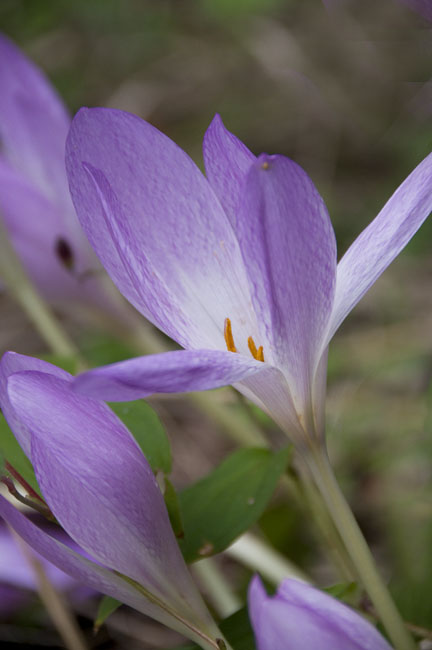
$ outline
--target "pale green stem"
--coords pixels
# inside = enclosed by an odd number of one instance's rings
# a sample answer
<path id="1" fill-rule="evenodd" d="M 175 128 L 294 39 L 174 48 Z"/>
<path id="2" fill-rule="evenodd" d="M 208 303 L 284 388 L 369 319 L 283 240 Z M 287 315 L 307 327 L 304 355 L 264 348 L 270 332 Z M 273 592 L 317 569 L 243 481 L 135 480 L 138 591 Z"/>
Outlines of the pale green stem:
<path id="1" fill-rule="evenodd" d="M 242 600 L 235 594 L 222 573 L 215 558 L 205 558 L 195 563 L 191 566 L 191 570 L 197 577 L 203 588 L 202 590 L 220 618 L 225 619 L 242 607 Z"/>
<path id="2" fill-rule="evenodd" d="M 15 537 L 35 575 L 38 593 L 53 623 L 60 635 L 65 645 L 68 650 L 87 650 L 87 645 L 84 637 L 73 615 L 65 601 L 62 594 L 55 588 L 47 576 L 45 570 L 40 562 L 31 552 L 18 536 Z"/>
<path id="3" fill-rule="evenodd" d="M 64 357 L 78 358 L 78 351 L 76 347 L 66 334 L 31 282 L 8 238 L 7 233 L 0 214 L 0 276 L 13 297 L 29 317 L 42 337 L 50 347 L 55 354 Z"/>
<path id="4" fill-rule="evenodd" d="M 295 578 L 307 582 L 311 582 L 310 578 L 298 567 L 264 541 L 252 533 L 245 533 L 232 544 L 225 552 L 226 554 L 254 571 L 258 571 L 265 579 L 276 585 L 278 585 L 284 578 L 289 577 Z"/>
<path id="5" fill-rule="evenodd" d="M 301 455 L 298 459 L 300 467 L 301 483 L 300 481 L 302 501 L 306 500 L 319 534 L 325 541 L 328 552 L 332 562 L 337 569 L 342 579 L 348 582 L 356 581 L 359 577 L 350 557 L 346 549 L 343 541 L 328 511 L 325 503 L 321 494 L 314 483 L 307 466 L 301 462 Z"/>
<path id="6" fill-rule="evenodd" d="M 303 458 L 308 465 L 318 488 L 322 495 L 331 516 L 367 592 L 396 650 L 416 650 L 416 646 L 403 621 L 392 599 L 388 590 L 377 569 L 371 552 L 349 506 L 336 480 L 326 452 L 324 447 L 315 446 L 304 453 Z"/>

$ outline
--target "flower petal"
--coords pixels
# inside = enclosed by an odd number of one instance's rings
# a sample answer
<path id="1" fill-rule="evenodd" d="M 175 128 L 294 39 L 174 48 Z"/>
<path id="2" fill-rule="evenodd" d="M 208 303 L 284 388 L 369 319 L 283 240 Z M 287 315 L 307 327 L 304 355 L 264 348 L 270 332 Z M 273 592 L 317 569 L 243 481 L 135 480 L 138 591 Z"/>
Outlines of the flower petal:
<path id="1" fill-rule="evenodd" d="M 229 317 L 238 338 L 247 350 L 247 337 L 257 335 L 247 282 L 238 244 L 230 224 L 208 182 L 190 158 L 169 139 L 149 124 L 130 114 L 110 109 L 81 109 L 73 121 L 67 144 L 66 163 L 72 196 L 81 224 L 103 264 L 123 294 L 150 320 L 185 347 L 225 348 L 223 333 L 224 319 Z"/>
<path id="2" fill-rule="evenodd" d="M 129 431 L 105 404 L 86 398 L 71 391 L 69 382 L 38 372 L 22 372 L 9 377 L 8 391 L 12 406 L 25 427 L 31 432 L 31 458 L 42 493 L 49 507 L 72 539 L 103 564 L 132 578 L 156 595 L 183 610 L 203 607 L 201 600 L 190 578 L 172 531 L 162 495 L 149 465 Z"/>
<path id="3" fill-rule="evenodd" d="M 265 360 L 282 368 L 288 379 L 294 402 L 301 413 L 305 412 L 310 401 L 310 389 L 318 360 L 318 354 L 332 308 L 336 268 L 336 246 L 334 232 L 324 203 L 309 177 L 297 164 L 282 156 L 268 156 L 263 154 L 252 167 L 248 175 L 240 208 L 237 232 L 249 278 L 255 310 L 258 314 Z"/>
<path id="4" fill-rule="evenodd" d="M 238 207 L 240 202 L 242 189 L 248 172 L 252 164 L 256 158 L 240 140 L 226 129 L 220 116 L 216 114 L 208 128 L 205 134 L 203 144 L 203 151 L 206 175 L 218 198 L 233 226 L 236 229 Z"/>
<path id="5" fill-rule="evenodd" d="M 149 601 L 144 595 L 125 580 L 108 569 L 95 563 L 79 554 L 52 537 L 29 520 L 0 495 L 0 515 L 24 540 L 31 547 L 50 562 L 69 575 L 92 588 L 116 599 L 192 638 L 191 630 L 157 605 Z"/>
<path id="6" fill-rule="evenodd" d="M 249 586 L 249 612 L 257 643 L 257 650 L 317 650 L 391 650 L 390 645 L 369 622 L 345 605 L 317 589 L 295 579 L 285 579 L 274 597 L 269 598 L 259 578 L 255 577 Z"/>
<path id="7" fill-rule="evenodd" d="M 64 148 L 70 123 L 70 119 L 62 102 L 44 74 L 30 61 L 19 50 L 6 36 L 0 35 L 0 134 L 3 155 L 49 198 L 73 213 L 64 172 Z"/>
<path id="8" fill-rule="evenodd" d="M 10 427 L 23 450 L 29 459 L 31 455 L 30 444 L 30 431 L 16 414 L 10 401 L 7 389 L 7 382 L 10 375 L 23 371 L 38 371 L 50 374 L 66 381 L 70 380 L 72 376 L 65 371 L 45 361 L 13 352 L 8 351 L 4 354 L 0 362 L 0 407 Z"/>
<path id="9" fill-rule="evenodd" d="M 69 231 L 63 222 L 63 216 L 59 207 L 45 196 L 19 172 L 13 169 L 0 156 L 0 213 L 14 248 L 33 281 L 48 301 L 63 304 L 70 300 L 94 302 L 102 302 L 98 294 L 103 290 L 99 278 L 83 274 L 91 268 L 99 266 L 97 259 L 92 259 L 93 253 L 86 242 L 82 242 L 84 235 L 82 231 L 78 237 Z M 73 268 L 69 270 L 56 252 L 60 241 L 69 247 Z M 80 226 L 76 220 L 76 227 Z"/>
<path id="10" fill-rule="evenodd" d="M 429 154 L 415 169 L 398 188 L 378 215 L 353 243 L 338 264 L 335 297 L 332 316 L 326 341 L 327 344 L 344 319 L 383 272 L 406 245 L 432 211 L 432 154 Z"/>
<path id="11" fill-rule="evenodd" d="M 267 366 L 261 362 L 230 352 L 210 350 L 178 350 L 164 353 L 135 358 L 85 372 L 74 380 L 73 385 L 79 392 L 91 397 L 108 401 L 128 401 L 142 398 L 155 393 L 178 393 L 213 389 L 240 381 L 264 370 Z"/>

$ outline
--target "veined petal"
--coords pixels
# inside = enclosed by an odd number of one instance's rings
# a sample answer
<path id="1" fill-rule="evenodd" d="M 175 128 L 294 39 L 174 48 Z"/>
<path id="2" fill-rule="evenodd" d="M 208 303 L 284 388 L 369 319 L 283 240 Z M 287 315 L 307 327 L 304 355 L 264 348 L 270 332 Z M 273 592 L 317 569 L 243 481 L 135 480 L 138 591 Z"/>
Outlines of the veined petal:
<path id="1" fill-rule="evenodd" d="M 10 401 L 7 389 L 7 383 L 8 379 L 12 374 L 24 371 L 37 371 L 50 374 L 68 382 L 72 377 L 69 373 L 45 361 L 13 352 L 6 352 L 3 356 L 0 362 L 0 408 L 15 436 L 23 450 L 29 459 L 31 458 L 30 439 L 30 431 L 16 414 Z"/>
<path id="2" fill-rule="evenodd" d="M 225 128 L 220 115 L 216 114 L 208 128 L 205 134 L 203 144 L 203 151 L 206 175 L 218 198 L 233 226 L 236 229 L 238 207 L 240 202 L 242 190 L 248 171 L 256 158 L 242 142 Z"/>
<path id="3" fill-rule="evenodd" d="M 66 163 L 72 195 L 79 219 L 90 241 L 108 272 L 124 295 L 150 320 L 185 347 L 225 348 L 223 329 L 225 318 L 230 317 L 240 348 L 247 350 L 247 337 L 257 335 L 245 271 L 237 241 L 229 221 L 208 182 L 190 158 L 168 138 L 149 124 L 130 114 L 110 109 L 81 109 L 74 119 L 68 139 Z"/>
<path id="4" fill-rule="evenodd" d="M 6 36 L 0 34 L 0 135 L 3 153 L 12 164 L 21 171 L 49 198 L 71 209 L 64 169 L 64 148 L 70 123 L 70 119 L 62 102 L 46 77 Z"/>
<path id="5" fill-rule="evenodd" d="M 107 566 L 132 578 L 159 597 L 175 605 L 179 611 L 194 609 L 205 612 L 201 599 L 189 575 L 172 531 L 162 495 L 149 465 L 129 431 L 105 404 L 89 399 L 71 391 L 69 382 L 40 372 L 23 372 L 11 376 L 8 381 L 9 398 L 17 416 L 31 433 L 31 458 L 42 493 L 49 507 L 70 537 L 92 556 Z"/>
<path id="6" fill-rule="evenodd" d="M 307 412 L 310 401 L 310 392 L 323 336 L 326 330 L 333 302 L 336 268 L 336 246 L 334 232 L 324 203 L 309 177 L 297 164 L 282 156 L 261 155 L 248 174 L 239 211 L 237 232 L 249 279 L 255 309 L 260 325 L 265 359 L 283 370 L 288 379 L 294 402 L 300 413 Z"/>
<path id="7" fill-rule="evenodd" d="M 264 370 L 268 365 L 239 354 L 215 350 L 179 350 L 164 353 L 135 358 L 85 372 L 74 380 L 73 387 L 81 393 L 91 397 L 108 401 L 128 401 L 138 399 L 156 393 L 175 393 L 208 390 L 238 382 Z"/>
<path id="8" fill-rule="evenodd" d="M 391 650 L 390 645 L 370 623 L 350 608 L 312 586 L 294 579 L 284 579 L 276 595 L 272 597 L 268 596 L 259 578 L 255 577 L 249 586 L 249 612 L 257 643 L 257 650 L 314 650 L 318 649 L 323 650 Z"/>
<path id="9" fill-rule="evenodd" d="M 24 540 L 31 547 L 50 562 L 76 579 L 94 589 L 112 597 L 155 619 L 189 637 L 194 638 L 190 628 L 184 624 L 181 619 L 172 615 L 153 602 L 149 601 L 139 590 L 131 585 L 125 580 L 108 569 L 93 562 L 63 544 L 46 533 L 28 519 L 3 497 L 0 494 L 0 515 Z M 197 642 L 199 638 L 197 634 L 195 638 Z"/>
<path id="10" fill-rule="evenodd" d="M 303 417 L 298 413 L 291 394 L 290 388 L 284 375 L 279 369 L 263 363 L 264 367 L 261 372 L 246 378 L 233 385 L 236 389 L 256 404 L 273 419 L 299 449 L 306 443 L 308 433 L 305 429 L 305 422 Z"/>
<path id="11" fill-rule="evenodd" d="M 429 154 L 415 169 L 398 188 L 378 215 L 353 243 L 338 264 L 335 298 L 326 343 L 328 343 L 337 329 L 345 318 L 387 267 L 406 245 L 432 211 L 432 154 Z"/>

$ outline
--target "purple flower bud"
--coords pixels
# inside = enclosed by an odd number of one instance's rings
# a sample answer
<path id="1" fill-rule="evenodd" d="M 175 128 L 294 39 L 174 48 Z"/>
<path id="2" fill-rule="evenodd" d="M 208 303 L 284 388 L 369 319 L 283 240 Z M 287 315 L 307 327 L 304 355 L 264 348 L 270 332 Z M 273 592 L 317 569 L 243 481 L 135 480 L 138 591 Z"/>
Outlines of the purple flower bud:
<path id="1" fill-rule="evenodd" d="M 248 597 L 250 618 L 254 631 L 258 650 L 391 650 L 390 645 L 369 622 L 350 608 L 314 587 L 293 579 L 285 579 L 280 586 L 276 595 L 272 597 L 268 596 L 259 578 L 255 576 L 250 584 Z"/>

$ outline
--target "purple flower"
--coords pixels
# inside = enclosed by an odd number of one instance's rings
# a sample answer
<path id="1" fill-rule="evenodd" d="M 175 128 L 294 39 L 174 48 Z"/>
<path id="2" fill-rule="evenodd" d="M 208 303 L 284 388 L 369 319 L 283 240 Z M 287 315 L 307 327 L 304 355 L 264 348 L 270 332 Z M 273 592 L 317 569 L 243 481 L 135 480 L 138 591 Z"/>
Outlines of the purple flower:
<path id="1" fill-rule="evenodd" d="M 46 299 L 63 307 L 73 307 L 75 303 L 111 312 L 118 317 L 118 306 L 111 287 L 106 286 L 106 280 L 79 224 L 69 193 L 64 163 L 65 140 L 70 126 L 70 118 L 60 99 L 42 72 L 20 52 L 10 40 L 0 34 L 0 213 L 15 249 L 33 281 Z"/>
<path id="2" fill-rule="evenodd" d="M 189 574 L 172 531 L 162 495 L 149 465 L 129 431 L 105 404 L 82 396 L 70 390 L 70 375 L 47 363 L 8 352 L 0 362 L 0 406 L 17 438 L 33 465 L 44 499 L 64 530 L 79 547 L 78 551 L 36 525 L 4 498 L 0 496 L 0 515 L 34 550 L 68 574 L 94 589 L 110 595 L 192 638 L 206 648 L 214 648 L 218 632 Z"/>
<path id="3" fill-rule="evenodd" d="M 432 208 L 432 154 L 414 170 L 337 264 L 335 235 L 324 203 L 308 175 L 295 163 L 284 156 L 263 154 L 256 158 L 237 138 L 225 129 L 219 115 L 214 118 L 204 138 L 205 177 L 189 157 L 161 132 L 132 114 L 106 109 L 82 109 L 73 121 L 66 148 L 66 163 L 72 196 L 79 219 L 95 251 L 121 292 L 141 313 L 187 350 L 139 358 L 84 373 L 74 385 L 85 394 L 113 401 L 135 399 L 154 393 L 202 390 L 232 384 L 261 407 L 300 445 L 308 438 L 322 437 L 328 344 L 339 325 L 422 224 Z"/>
<path id="4" fill-rule="evenodd" d="M 281 584 L 276 595 L 272 597 L 268 596 L 259 578 L 255 577 L 249 586 L 249 613 L 256 640 L 258 650 L 392 650 L 387 642 L 371 624 L 351 609 L 328 595 L 309 585 L 293 579 L 285 579 Z"/>

